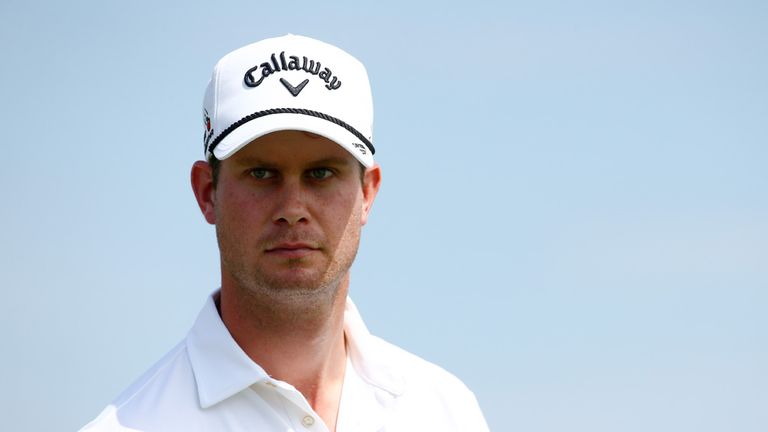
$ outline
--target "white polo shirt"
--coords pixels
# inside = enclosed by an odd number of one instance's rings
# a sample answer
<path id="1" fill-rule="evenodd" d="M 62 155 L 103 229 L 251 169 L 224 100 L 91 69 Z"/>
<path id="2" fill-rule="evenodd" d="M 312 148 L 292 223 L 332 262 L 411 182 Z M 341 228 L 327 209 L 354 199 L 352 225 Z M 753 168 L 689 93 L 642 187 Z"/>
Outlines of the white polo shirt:
<path id="1" fill-rule="evenodd" d="M 273 379 L 244 353 L 222 322 L 213 299 L 214 294 L 208 300 L 186 338 L 104 409 L 99 416 L 81 430 L 86 431 L 184 431 L 233 431 L 328 432 L 325 424 L 299 391 L 286 382 Z M 472 392 L 458 379 L 444 370 L 370 334 L 353 303 L 347 299 L 344 328 L 348 344 L 348 359 L 337 423 L 336 432 L 464 431 L 480 432 L 489 430 Z"/>

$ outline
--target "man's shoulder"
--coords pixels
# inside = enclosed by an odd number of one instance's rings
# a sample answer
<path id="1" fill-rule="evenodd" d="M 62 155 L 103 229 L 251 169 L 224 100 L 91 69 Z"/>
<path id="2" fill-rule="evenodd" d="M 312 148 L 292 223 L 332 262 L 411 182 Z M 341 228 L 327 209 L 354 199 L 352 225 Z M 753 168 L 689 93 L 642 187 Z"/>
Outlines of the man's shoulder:
<path id="1" fill-rule="evenodd" d="M 450 395 L 457 394 L 471 394 L 469 388 L 457 376 L 440 366 L 377 336 L 371 335 L 370 342 L 402 377 L 406 386 L 411 390 L 417 390 L 430 389 L 437 392 Z"/>
<path id="2" fill-rule="evenodd" d="M 393 367 L 400 373 L 407 384 L 421 386 L 426 385 L 430 388 L 437 388 L 445 390 L 454 390 L 460 392 L 469 391 L 465 384 L 458 378 L 450 372 L 440 366 L 377 336 L 371 334 L 370 342 Z"/>
<path id="3" fill-rule="evenodd" d="M 158 412 L 158 403 L 166 404 L 170 401 L 182 405 L 185 399 L 189 399 L 189 395 L 195 395 L 195 392 L 189 393 L 190 388 L 193 389 L 195 385 L 186 349 L 186 340 L 183 340 L 173 348 L 124 390 L 93 420 L 82 428 L 81 431 L 129 431 L 138 430 L 130 427 L 135 422 L 149 413 Z"/>
<path id="4" fill-rule="evenodd" d="M 397 408 L 392 422 L 404 421 L 400 428 L 406 430 L 421 430 L 412 423 L 422 424 L 424 430 L 485 431 L 487 427 L 475 396 L 461 380 L 443 368 L 381 338 L 370 333 L 363 322 L 355 305 L 348 299 L 345 318 L 345 330 L 350 343 L 350 357 L 358 375 L 369 384 L 385 392 L 382 396 L 382 400 L 390 399 Z M 422 423 L 435 418 L 440 418 L 440 427 L 434 424 Z M 392 430 L 400 430 L 396 427 Z"/>
<path id="5" fill-rule="evenodd" d="M 439 418 L 442 430 L 488 431 L 487 425 L 474 393 L 456 376 L 442 367 L 376 336 L 370 335 L 369 342 L 372 353 L 377 353 L 386 363 L 392 374 L 401 378 L 400 394 L 395 395 L 400 414 L 399 419 L 408 419 L 410 423 Z M 391 421 L 398 422 L 397 418 Z"/>

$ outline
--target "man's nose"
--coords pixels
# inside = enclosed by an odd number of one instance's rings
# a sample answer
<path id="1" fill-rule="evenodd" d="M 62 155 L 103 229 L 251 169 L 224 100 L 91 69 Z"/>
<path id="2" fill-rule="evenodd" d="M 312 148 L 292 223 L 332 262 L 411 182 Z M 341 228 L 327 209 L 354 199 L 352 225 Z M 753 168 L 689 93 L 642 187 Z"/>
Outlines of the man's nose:
<path id="1" fill-rule="evenodd" d="M 308 211 L 306 203 L 306 195 L 299 181 L 291 181 L 283 184 L 281 188 L 276 209 L 273 219 L 276 224 L 286 224 L 291 226 L 308 221 Z"/>

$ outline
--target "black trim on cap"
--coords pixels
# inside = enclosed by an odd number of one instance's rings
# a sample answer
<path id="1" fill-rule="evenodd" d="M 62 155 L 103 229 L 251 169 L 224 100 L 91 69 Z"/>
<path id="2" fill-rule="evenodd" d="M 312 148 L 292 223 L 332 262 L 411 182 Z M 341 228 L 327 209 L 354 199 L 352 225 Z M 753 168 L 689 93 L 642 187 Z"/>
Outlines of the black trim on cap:
<path id="1" fill-rule="evenodd" d="M 341 120 L 326 114 L 311 110 L 292 108 L 275 108 L 253 113 L 244 117 L 231 125 L 224 130 L 212 141 L 208 147 L 208 152 L 212 154 L 216 146 L 229 134 L 237 128 L 252 120 L 274 114 L 287 114 L 285 113 L 306 115 L 326 120 L 344 128 L 361 140 L 370 151 L 372 155 L 376 153 L 373 145 L 365 136 L 350 125 Z"/>

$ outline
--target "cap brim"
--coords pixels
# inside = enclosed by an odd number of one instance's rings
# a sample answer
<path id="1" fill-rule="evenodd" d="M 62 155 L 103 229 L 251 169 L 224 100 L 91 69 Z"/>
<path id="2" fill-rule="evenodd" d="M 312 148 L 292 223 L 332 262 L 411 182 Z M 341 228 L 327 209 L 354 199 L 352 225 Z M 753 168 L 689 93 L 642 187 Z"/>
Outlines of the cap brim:
<path id="1" fill-rule="evenodd" d="M 252 120 L 241 125 L 232 131 L 220 141 L 213 151 L 217 159 L 223 160 L 229 157 L 243 147 L 258 138 L 273 132 L 288 130 L 295 130 L 308 132 L 320 135 L 340 145 L 356 158 L 362 165 L 368 168 L 374 165 L 373 156 L 368 148 L 353 134 L 341 126 L 323 119 L 298 114 L 282 113 L 275 114 Z"/>

